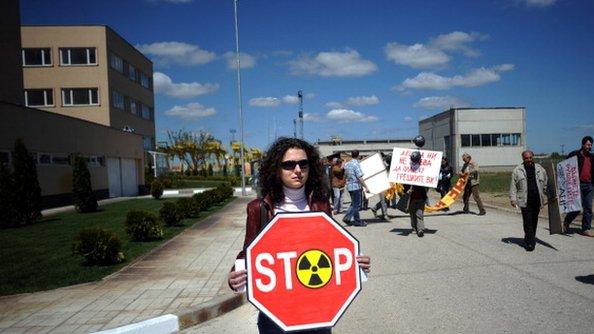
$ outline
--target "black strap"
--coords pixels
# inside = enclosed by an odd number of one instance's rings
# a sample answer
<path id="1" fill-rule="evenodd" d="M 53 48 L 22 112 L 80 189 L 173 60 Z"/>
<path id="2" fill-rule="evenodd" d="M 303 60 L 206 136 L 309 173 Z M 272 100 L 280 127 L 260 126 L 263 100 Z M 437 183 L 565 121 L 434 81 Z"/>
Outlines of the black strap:
<path id="1" fill-rule="evenodd" d="M 263 199 L 261 199 L 260 202 L 260 231 L 265 228 L 268 223 L 269 223 L 268 216 L 267 204 L 265 203 Z"/>

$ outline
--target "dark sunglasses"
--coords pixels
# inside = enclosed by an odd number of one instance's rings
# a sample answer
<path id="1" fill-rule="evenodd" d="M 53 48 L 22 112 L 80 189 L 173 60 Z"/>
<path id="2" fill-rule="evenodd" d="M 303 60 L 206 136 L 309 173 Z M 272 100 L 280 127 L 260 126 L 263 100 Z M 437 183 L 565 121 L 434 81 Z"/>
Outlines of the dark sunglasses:
<path id="1" fill-rule="evenodd" d="M 300 169 L 304 169 L 309 167 L 309 161 L 306 159 L 305 159 L 297 161 L 291 160 L 282 161 L 280 164 L 281 164 L 281 168 L 287 170 L 294 170 L 297 165 L 299 165 Z"/>

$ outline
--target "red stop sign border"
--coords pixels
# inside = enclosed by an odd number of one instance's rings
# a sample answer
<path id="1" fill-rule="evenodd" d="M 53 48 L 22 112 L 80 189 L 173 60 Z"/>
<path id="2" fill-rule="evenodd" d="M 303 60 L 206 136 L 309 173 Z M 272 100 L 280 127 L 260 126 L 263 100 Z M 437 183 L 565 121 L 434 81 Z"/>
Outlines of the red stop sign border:
<path id="1" fill-rule="evenodd" d="M 271 319 L 285 331 L 290 331 L 328 327 L 333 327 L 337 322 L 361 290 L 361 275 L 359 266 L 355 258 L 359 253 L 359 242 L 353 235 L 326 213 L 322 211 L 310 211 L 312 212 L 290 213 L 277 213 L 267 225 L 249 245 L 246 249 L 246 268 L 248 273 L 247 292 L 248 301 Z M 330 321 L 309 323 L 296 325 L 287 325 L 271 311 L 261 303 L 257 299 L 254 295 L 254 277 L 253 272 L 256 268 L 253 268 L 250 259 L 256 254 L 252 254 L 252 250 L 263 237 L 280 219 L 287 218 L 308 218 L 310 217 L 321 217 L 346 238 L 353 243 L 354 254 L 353 254 L 353 268 L 348 271 L 355 270 L 354 279 L 355 277 L 355 287 L 345 300 L 342 305 Z"/>

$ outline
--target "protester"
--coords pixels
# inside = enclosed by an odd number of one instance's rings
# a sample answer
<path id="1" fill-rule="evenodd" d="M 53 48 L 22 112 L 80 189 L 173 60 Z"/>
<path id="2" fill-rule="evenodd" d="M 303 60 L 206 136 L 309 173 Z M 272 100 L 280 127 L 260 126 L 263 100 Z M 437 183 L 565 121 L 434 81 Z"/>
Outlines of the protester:
<path id="1" fill-rule="evenodd" d="M 418 237 L 423 237 L 425 228 L 424 223 L 424 210 L 427 200 L 427 187 L 418 186 L 404 185 L 404 190 L 410 194 L 410 202 L 408 208 L 408 210 L 411 222 L 411 227 Z"/>
<path id="2" fill-rule="evenodd" d="M 453 171 L 452 167 L 448 163 L 447 157 L 443 156 L 440 169 L 438 182 L 436 190 L 440 193 L 441 199 L 449 192 L 451 185 L 451 179 L 453 175 Z M 450 211 L 447 207 L 442 210 L 446 211 Z"/>
<path id="3" fill-rule="evenodd" d="M 512 173 L 509 195 L 511 206 L 516 207 L 520 207 L 522 215 L 523 225 L 525 235 L 524 240 L 526 251 L 533 251 L 535 247 L 535 237 L 540 209 L 547 203 L 547 190 L 548 178 L 545 170 L 540 164 L 534 163 L 533 158 L 534 155 L 532 151 L 527 150 L 522 153 L 523 163 L 515 167 Z"/>
<path id="4" fill-rule="evenodd" d="M 342 204 L 343 200 L 343 195 L 345 184 L 346 186 L 345 171 L 342 165 L 342 159 L 338 158 L 333 158 L 332 175 L 332 188 L 334 196 L 333 197 L 333 214 L 341 213 Z"/>
<path id="5" fill-rule="evenodd" d="M 374 217 L 378 218 L 382 220 L 388 220 L 387 209 L 388 211 L 387 201 L 385 197 L 385 192 L 378 193 L 379 199 L 377 203 L 371 208 L 372 214 L 373 212 Z M 390 166 L 389 161 L 391 161 L 391 157 L 383 154 L 381 151 L 380 153 L 382 157 L 382 161 L 387 172 L 389 172 L 389 168 Z M 381 209 L 381 215 L 377 215 L 377 211 Z"/>
<path id="6" fill-rule="evenodd" d="M 351 204 L 342 221 L 348 225 L 365 226 L 368 224 L 361 220 L 359 212 L 361 208 L 362 190 L 368 191 L 364 181 L 362 178 L 363 174 L 359 162 L 359 150 L 353 150 L 351 154 L 352 159 L 345 164 L 346 188 L 349 193 L 351 200 Z"/>
<path id="7" fill-rule="evenodd" d="M 585 136 L 582 140 L 582 145 L 581 149 L 570 152 L 568 158 L 575 156 L 577 156 L 578 164 L 578 171 L 580 182 L 580 189 L 583 213 L 582 218 L 581 234 L 590 237 L 594 237 L 594 234 L 591 230 L 593 193 L 594 175 L 594 161 L 591 154 L 593 139 L 591 136 Z M 564 230 L 567 232 L 571 223 L 577 216 L 581 212 L 575 211 L 567 214 L 564 220 Z"/>
<path id="8" fill-rule="evenodd" d="M 479 192 L 479 171 L 478 166 L 475 162 L 471 161 L 472 158 L 469 154 L 465 153 L 462 156 L 464 163 L 460 173 L 458 173 L 459 177 L 463 176 L 463 174 L 467 173 L 469 174 L 467 182 L 464 190 L 463 197 L 463 201 L 464 205 L 463 209 L 464 213 L 469 213 L 469 200 L 471 193 L 479 209 L 478 215 L 485 215 L 486 213 Z"/>
<path id="9" fill-rule="evenodd" d="M 318 151 L 311 144 L 299 139 L 281 137 L 274 142 L 266 153 L 260 168 L 260 177 L 263 199 L 256 199 L 247 204 L 247 216 L 246 231 L 243 250 L 237 255 L 238 259 L 245 258 L 245 249 L 255 238 L 267 222 L 271 220 L 275 213 L 288 212 L 323 211 L 331 215 L 327 192 L 323 183 L 322 168 Z M 228 276 L 228 285 L 235 291 L 240 291 L 247 284 L 247 270 L 241 270 L 235 271 L 234 267 Z M 275 324 L 269 317 L 260 312 L 258 316 L 258 329 L 260 333 L 283 333 L 282 329 Z M 369 272 L 371 267 L 369 256 L 358 256 L 357 261 L 363 272 Z M 305 331 L 299 333 L 331 333 L 331 327 L 315 330 Z M 261 213 L 262 205 L 267 216 L 262 220 Z"/>

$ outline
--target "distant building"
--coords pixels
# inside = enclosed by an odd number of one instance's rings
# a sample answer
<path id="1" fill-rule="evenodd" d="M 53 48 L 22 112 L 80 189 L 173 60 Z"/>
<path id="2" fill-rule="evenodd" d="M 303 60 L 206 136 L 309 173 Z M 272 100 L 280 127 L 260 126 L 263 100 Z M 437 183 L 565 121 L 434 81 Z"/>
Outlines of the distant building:
<path id="1" fill-rule="evenodd" d="M 461 157 L 463 153 L 469 153 L 484 171 L 505 171 L 510 170 L 521 161 L 521 152 L 526 149 L 526 111 L 524 107 L 495 107 L 493 108 L 453 108 L 425 119 L 419 122 L 419 133 L 424 136 L 426 140 L 425 149 L 441 151 L 448 157 L 451 165 L 456 169 L 460 169 L 463 163 Z"/>
<path id="2" fill-rule="evenodd" d="M 109 27 L 101 25 L 87 26 L 21 26 L 22 59 L 24 82 L 24 98 L 26 106 L 81 119 L 142 135 L 144 150 L 153 150 L 155 146 L 153 75 L 152 62 Z"/>
<path id="3" fill-rule="evenodd" d="M 391 155 L 394 147 L 405 148 L 412 148 L 417 147 L 412 143 L 411 139 L 387 139 L 365 140 L 345 140 L 335 137 L 328 141 L 322 141 L 318 140 L 315 144 L 322 157 L 337 156 L 343 153 L 350 155 L 351 151 L 358 150 L 361 156 L 368 156 L 380 152 Z"/>

